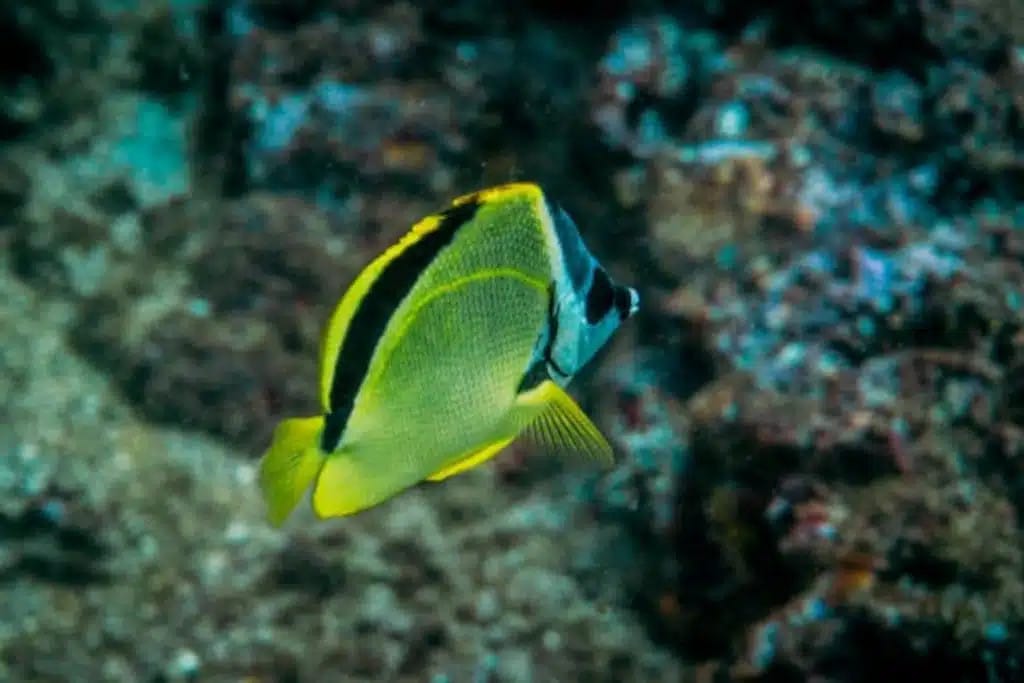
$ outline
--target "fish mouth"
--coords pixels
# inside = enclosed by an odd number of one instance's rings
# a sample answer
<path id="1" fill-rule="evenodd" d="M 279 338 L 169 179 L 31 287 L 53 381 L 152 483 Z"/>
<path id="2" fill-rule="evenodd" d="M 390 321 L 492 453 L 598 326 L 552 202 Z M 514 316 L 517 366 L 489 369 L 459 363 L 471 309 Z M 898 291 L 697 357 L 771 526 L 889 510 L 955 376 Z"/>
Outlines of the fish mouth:
<path id="1" fill-rule="evenodd" d="M 629 312 L 628 317 L 635 315 L 639 310 L 639 302 L 640 300 L 638 292 L 633 288 L 629 286 L 628 290 L 630 299 L 629 306 Z"/>

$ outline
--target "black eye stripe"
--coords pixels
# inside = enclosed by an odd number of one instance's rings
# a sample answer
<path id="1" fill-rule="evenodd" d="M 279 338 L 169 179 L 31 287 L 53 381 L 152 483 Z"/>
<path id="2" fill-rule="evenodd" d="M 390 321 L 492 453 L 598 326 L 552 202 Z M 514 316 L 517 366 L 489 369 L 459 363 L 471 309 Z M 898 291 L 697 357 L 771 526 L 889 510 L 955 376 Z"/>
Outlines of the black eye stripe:
<path id="1" fill-rule="evenodd" d="M 591 286 L 587 293 L 585 314 L 589 324 L 594 325 L 603 318 L 611 309 L 615 302 L 615 292 L 610 278 L 603 269 L 599 268 L 594 271 Z"/>

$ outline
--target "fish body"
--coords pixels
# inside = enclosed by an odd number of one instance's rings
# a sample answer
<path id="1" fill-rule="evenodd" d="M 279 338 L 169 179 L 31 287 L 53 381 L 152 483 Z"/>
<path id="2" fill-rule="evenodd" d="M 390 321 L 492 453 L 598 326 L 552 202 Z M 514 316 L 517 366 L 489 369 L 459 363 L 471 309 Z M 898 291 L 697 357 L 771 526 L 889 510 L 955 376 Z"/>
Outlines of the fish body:
<path id="1" fill-rule="evenodd" d="M 260 481 L 272 522 L 281 524 L 313 484 L 312 506 L 319 517 L 344 516 L 372 507 L 422 480 L 439 481 L 488 460 L 522 433 L 549 449 L 581 453 L 610 464 L 612 449 L 563 388 L 608 339 L 622 321 L 637 311 L 638 297 L 633 289 L 616 285 L 588 251 L 571 219 L 534 184 L 516 182 L 456 198 L 449 208 L 422 220 L 360 273 L 339 302 L 328 323 L 321 346 L 320 399 L 323 415 L 283 420 L 260 464 Z"/>

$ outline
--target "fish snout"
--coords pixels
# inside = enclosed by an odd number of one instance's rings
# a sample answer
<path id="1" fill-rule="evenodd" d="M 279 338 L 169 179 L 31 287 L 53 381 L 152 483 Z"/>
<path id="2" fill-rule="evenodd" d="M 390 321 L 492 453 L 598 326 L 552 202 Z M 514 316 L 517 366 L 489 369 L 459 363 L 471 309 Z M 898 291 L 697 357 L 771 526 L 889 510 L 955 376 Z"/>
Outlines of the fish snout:
<path id="1" fill-rule="evenodd" d="M 616 285 L 615 290 L 615 295 L 614 299 L 616 308 L 619 314 L 620 320 L 625 320 L 631 317 L 637 313 L 639 309 L 639 294 L 633 287 Z"/>

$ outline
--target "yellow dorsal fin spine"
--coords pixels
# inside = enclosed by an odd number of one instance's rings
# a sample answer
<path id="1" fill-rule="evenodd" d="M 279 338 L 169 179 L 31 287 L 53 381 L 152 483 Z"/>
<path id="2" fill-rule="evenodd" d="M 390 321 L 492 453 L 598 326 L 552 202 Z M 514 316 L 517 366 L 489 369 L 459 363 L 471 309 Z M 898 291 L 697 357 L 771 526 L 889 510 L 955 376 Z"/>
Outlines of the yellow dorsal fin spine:
<path id="1" fill-rule="evenodd" d="M 459 196 L 453 200 L 452 205 L 457 206 L 469 202 L 477 202 L 483 204 L 488 204 L 511 199 L 517 199 L 524 196 L 530 197 L 535 202 L 541 200 L 543 196 L 543 192 L 537 184 L 530 182 L 512 182 Z"/>

